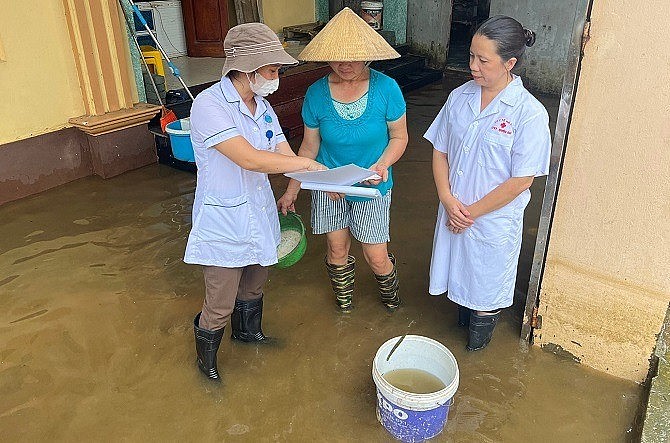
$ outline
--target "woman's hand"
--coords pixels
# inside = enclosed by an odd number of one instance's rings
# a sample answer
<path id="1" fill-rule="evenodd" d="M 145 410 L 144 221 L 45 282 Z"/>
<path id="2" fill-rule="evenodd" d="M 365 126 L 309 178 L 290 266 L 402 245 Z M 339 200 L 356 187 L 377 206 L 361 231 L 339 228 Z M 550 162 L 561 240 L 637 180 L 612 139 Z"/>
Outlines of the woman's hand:
<path id="1" fill-rule="evenodd" d="M 447 201 L 442 203 L 447 213 L 448 220 L 447 223 L 447 228 L 452 232 L 457 234 L 462 232 L 474 224 L 474 221 L 471 217 L 471 212 L 457 199 L 451 196 Z"/>
<path id="2" fill-rule="evenodd" d="M 312 159 L 306 158 L 301 158 L 305 160 L 305 165 L 304 170 L 307 171 L 318 171 L 327 170 L 328 168 Z"/>
<path id="3" fill-rule="evenodd" d="M 379 184 L 388 180 L 388 166 L 383 163 L 379 162 L 372 165 L 369 169 L 373 171 L 380 176 L 380 179 L 375 179 L 367 180 L 363 181 L 364 184 L 369 185 L 375 186 Z"/>
<path id="4" fill-rule="evenodd" d="M 284 216 L 289 212 L 295 212 L 295 208 L 294 204 L 297 199 L 298 191 L 292 191 L 288 189 L 283 195 L 277 202 L 277 208 Z"/>
<path id="5" fill-rule="evenodd" d="M 340 199 L 345 197 L 345 194 L 338 193 L 332 192 L 326 192 L 326 193 L 331 200 L 336 201 Z"/>
<path id="6" fill-rule="evenodd" d="M 467 228 L 460 228 L 456 227 L 452 221 L 448 221 L 446 224 L 448 230 L 455 234 L 460 234 L 466 231 Z"/>

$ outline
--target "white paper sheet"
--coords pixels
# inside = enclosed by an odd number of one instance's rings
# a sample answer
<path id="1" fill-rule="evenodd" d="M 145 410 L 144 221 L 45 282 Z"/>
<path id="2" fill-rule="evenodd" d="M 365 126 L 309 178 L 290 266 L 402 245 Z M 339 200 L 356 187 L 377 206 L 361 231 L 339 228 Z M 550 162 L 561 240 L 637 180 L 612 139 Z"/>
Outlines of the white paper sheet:
<path id="1" fill-rule="evenodd" d="M 381 178 L 373 171 L 353 164 L 343 166 L 322 171 L 299 172 L 287 173 L 283 175 L 301 182 L 303 182 L 342 186 L 350 186 L 368 179 L 377 179 Z"/>
<path id="2" fill-rule="evenodd" d="M 382 196 L 378 189 L 358 186 L 345 186 L 305 182 L 301 182 L 301 189 L 316 190 L 346 194 L 344 195 L 372 198 L 377 198 Z"/>

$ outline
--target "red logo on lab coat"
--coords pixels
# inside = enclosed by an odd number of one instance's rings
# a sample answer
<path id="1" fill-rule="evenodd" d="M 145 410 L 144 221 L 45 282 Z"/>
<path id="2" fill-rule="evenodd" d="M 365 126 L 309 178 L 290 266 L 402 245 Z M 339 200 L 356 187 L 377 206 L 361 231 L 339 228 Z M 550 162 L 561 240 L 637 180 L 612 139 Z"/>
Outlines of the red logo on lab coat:
<path id="1" fill-rule="evenodd" d="M 507 135 L 513 134 L 513 128 L 512 124 L 508 119 L 504 118 L 500 118 L 495 121 L 493 127 L 492 125 L 492 130 L 499 133 Z"/>

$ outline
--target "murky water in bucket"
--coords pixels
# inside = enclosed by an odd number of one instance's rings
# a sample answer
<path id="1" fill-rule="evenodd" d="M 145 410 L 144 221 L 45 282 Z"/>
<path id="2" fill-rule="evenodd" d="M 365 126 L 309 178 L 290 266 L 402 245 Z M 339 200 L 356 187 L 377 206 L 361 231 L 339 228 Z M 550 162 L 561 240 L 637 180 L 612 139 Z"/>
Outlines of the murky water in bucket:
<path id="1" fill-rule="evenodd" d="M 445 388 L 446 386 L 442 380 L 434 375 L 426 371 L 417 369 L 398 369 L 387 372 L 383 375 L 384 379 L 397 388 L 407 392 L 418 394 L 426 394 L 436 392 Z"/>

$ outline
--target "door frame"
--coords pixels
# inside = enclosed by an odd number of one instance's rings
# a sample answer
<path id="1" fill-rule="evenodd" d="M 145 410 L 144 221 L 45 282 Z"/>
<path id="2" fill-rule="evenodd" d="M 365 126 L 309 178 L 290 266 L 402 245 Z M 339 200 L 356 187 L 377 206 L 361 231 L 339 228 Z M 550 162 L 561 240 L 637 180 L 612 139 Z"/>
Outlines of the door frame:
<path id="1" fill-rule="evenodd" d="M 555 208 L 557 191 L 559 186 L 565 150 L 567 144 L 574 101 L 576 95 L 583 54 L 583 46 L 586 41 L 590 24 L 590 18 L 593 0 L 578 0 L 574 19 L 570 45 L 567 57 L 567 66 L 563 82 L 557 119 L 551 151 L 550 167 L 545 188 L 531 270 L 521 331 L 521 342 L 525 344 L 533 340 L 533 330 L 541 326 L 541 316 L 538 316 L 539 296 L 546 262 L 547 246 L 549 241 Z"/>

